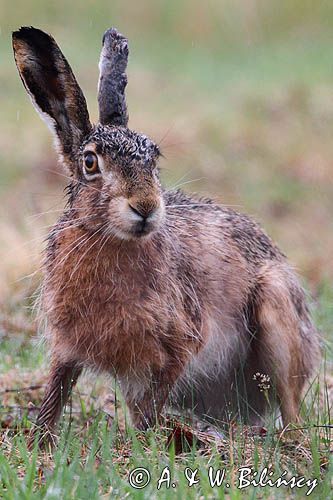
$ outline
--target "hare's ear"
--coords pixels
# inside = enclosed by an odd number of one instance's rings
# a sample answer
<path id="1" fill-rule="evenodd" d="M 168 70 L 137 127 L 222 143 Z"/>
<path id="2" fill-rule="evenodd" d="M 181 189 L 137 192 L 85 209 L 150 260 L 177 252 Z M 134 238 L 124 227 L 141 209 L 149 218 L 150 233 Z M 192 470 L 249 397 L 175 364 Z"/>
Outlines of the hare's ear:
<path id="1" fill-rule="evenodd" d="M 100 75 L 98 87 L 98 97 L 100 122 L 105 125 L 118 125 L 127 126 L 128 120 L 128 116 L 125 95 L 125 89 L 127 82 L 126 70 L 128 57 L 128 40 L 113 27 L 105 32 L 103 39 L 103 45 L 99 63 Z"/>
<path id="2" fill-rule="evenodd" d="M 55 41 L 51 36 L 38 29 L 30 27 L 23 27 L 12 34 L 15 60 L 22 81 L 36 108 L 58 139 L 60 151 L 71 167 L 74 162 L 76 152 L 83 139 L 91 129 L 86 101 L 69 65 Z"/>

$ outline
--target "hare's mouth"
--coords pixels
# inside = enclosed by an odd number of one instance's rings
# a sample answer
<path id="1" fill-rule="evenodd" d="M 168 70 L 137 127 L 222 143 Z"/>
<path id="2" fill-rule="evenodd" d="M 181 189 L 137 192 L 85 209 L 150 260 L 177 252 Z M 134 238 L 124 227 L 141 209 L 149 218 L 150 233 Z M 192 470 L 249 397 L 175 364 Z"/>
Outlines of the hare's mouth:
<path id="1" fill-rule="evenodd" d="M 120 239 L 125 240 L 129 240 L 142 239 L 148 237 L 152 234 L 157 231 L 160 226 L 160 223 L 155 221 L 154 222 L 145 220 L 145 221 L 135 223 L 130 226 L 125 227 L 113 226 L 112 224 L 111 228 L 112 232 Z"/>
<path id="2" fill-rule="evenodd" d="M 129 228 L 130 237 L 135 238 L 141 238 L 149 235 L 157 230 L 160 226 L 163 215 L 161 208 L 156 210 L 147 216 L 137 216 L 136 220 L 132 220 Z"/>
<path id="3" fill-rule="evenodd" d="M 140 239 L 148 236 L 159 229 L 164 217 L 164 206 L 161 204 L 149 210 L 142 210 L 140 206 L 133 206 L 127 202 L 125 207 L 123 204 L 120 211 L 118 204 L 117 208 L 118 208 L 117 215 L 113 212 L 111 216 L 111 230 L 121 239 Z"/>
<path id="4" fill-rule="evenodd" d="M 131 233 L 132 233 L 134 237 L 140 238 L 141 237 L 146 236 L 151 233 L 154 232 L 159 224 L 157 224 L 153 221 L 149 221 L 148 219 L 143 219 L 142 221 L 138 222 L 134 225 L 133 226 Z"/>

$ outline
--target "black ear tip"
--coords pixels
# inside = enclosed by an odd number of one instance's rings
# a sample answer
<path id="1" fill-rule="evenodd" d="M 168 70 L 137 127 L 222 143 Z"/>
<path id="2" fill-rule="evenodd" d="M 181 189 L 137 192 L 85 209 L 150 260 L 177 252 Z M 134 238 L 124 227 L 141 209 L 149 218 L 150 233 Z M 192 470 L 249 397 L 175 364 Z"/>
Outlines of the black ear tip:
<path id="1" fill-rule="evenodd" d="M 42 31 L 38 29 L 31 26 L 22 26 L 17 30 L 12 33 L 13 38 L 25 38 L 32 34 L 34 33 L 32 32 L 38 32 Z"/>
<path id="2" fill-rule="evenodd" d="M 106 44 L 104 43 L 108 43 L 110 44 L 115 41 L 122 41 L 127 43 L 128 42 L 127 38 L 120 33 L 116 28 L 110 27 L 112 28 L 107 29 L 103 35 L 102 41 L 102 45 Z"/>
<path id="3" fill-rule="evenodd" d="M 37 28 L 35 28 L 31 26 L 24 26 L 17 30 L 12 33 L 12 39 L 13 41 L 17 40 L 21 40 L 27 42 L 27 43 L 32 42 L 32 43 L 37 41 L 38 40 L 42 41 L 47 39 L 48 41 L 51 37 L 48 34 Z"/>
<path id="4" fill-rule="evenodd" d="M 35 29 L 32 27 L 25 27 L 26 26 L 19 28 L 19 29 L 12 32 L 12 39 L 15 40 L 21 39 L 25 39 L 28 33 L 29 33 L 31 29 Z"/>

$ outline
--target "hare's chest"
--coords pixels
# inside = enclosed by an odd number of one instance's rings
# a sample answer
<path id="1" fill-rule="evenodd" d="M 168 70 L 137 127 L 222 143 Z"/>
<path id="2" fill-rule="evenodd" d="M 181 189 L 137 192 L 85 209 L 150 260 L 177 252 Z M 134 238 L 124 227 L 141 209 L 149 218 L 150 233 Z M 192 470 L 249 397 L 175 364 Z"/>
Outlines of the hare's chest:
<path id="1" fill-rule="evenodd" d="M 49 317 L 58 324 L 63 323 L 63 327 L 73 327 L 79 322 L 94 324 L 96 330 L 100 330 L 105 324 L 123 326 L 129 322 L 135 322 L 145 317 L 148 322 L 152 317 L 152 312 L 156 305 L 156 288 L 159 286 L 149 270 L 142 268 L 121 267 L 118 265 L 90 263 L 75 269 L 75 262 L 72 269 L 62 275 L 62 280 L 46 279 L 45 288 L 45 308 Z M 160 286 L 158 297 L 162 298 L 164 294 Z"/>
<path id="2" fill-rule="evenodd" d="M 82 361 L 109 370 L 115 370 L 119 373 L 126 373 L 129 366 L 141 371 L 152 365 L 161 366 L 165 355 L 161 346 L 161 339 L 167 330 L 169 321 L 167 287 L 162 287 L 150 270 L 142 267 L 122 268 L 118 262 L 117 266 L 86 266 L 63 279 L 61 284 L 46 280 L 44 299 L 44 308 L 56 343 Z"/>

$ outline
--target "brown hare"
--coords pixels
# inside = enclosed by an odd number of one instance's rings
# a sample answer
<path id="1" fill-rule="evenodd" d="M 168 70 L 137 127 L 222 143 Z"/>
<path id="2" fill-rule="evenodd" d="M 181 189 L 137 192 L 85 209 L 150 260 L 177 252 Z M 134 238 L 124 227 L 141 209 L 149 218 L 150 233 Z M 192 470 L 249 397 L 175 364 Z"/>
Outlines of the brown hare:
<path id="1" fill-rule="evenodd" d="M 37 423 L 39 430 L 51 434 L 73 387 L 84 367 L 110 373 L 118 380 L 135 428 L 146 429 L 157 421 L 167 401 L 203 417 L 225 420 L 237 417 L 253 423 L 259 422 L 266 412 L 265 399 L 258 389 L 257 373 L 270 377 L 271 393 L 280 409 L 284 425 L 297 421 L 303 388 L 319 358 L 319 338 L 310 318 L 304 293 L 294 272 L 281 252 L 257 224 L 249 218 L 206 198 L 186 194 L 178 190 L 164 190 L 159 181 L 159 147 L 146 136 L 127 129 L 128 117 L 125 97 L 128 40 L 112 28 L 104 34 L 99 66 L 100 72 L 98 95 L 100 121 L 96 126 L 90 123 L 85 99 L 69 65 L 53 38 L 38 29 L 24 26 L 13 34 L 13 46 L 17 67 L 23 83 L 35 106 L 55 134 L 59 156 L 71 180 L 68 186 L 68 203 L 62 215 L 49 234 L 45 256 L 42 308 L 46 323 L 45 332 L 50 354 L 50 375 Z"/>

